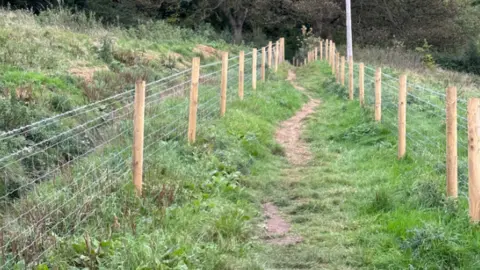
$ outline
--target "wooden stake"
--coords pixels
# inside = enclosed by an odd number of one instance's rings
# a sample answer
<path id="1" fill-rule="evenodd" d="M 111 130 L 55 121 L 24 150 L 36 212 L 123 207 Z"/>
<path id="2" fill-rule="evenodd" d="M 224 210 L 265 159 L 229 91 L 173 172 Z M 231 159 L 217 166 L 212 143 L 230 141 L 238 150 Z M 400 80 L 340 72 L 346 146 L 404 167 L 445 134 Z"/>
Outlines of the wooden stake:
<path id="1" fill-rule="evenodd" d="M 375 121 L 377 122 L 381 122 L 382 112 L 382 72 L 381 68 L 377 68 L 375 75 Z"/>
<path id="2" fill-rule="evenodd" d="M 340 84 L 341 77 L 340 70 L 341 63 L 340 62 L 340 53 L 337 52 L 336 57 L 336 71 L 337 83 Z"/>
<path id="3" fill-rule="evenodd" d="M 314 60 L 317 61 L 318 59 L 318 49 L 319 48 L 315 47 L 314 54 Z"/>
<path id="4" fill-rule="evenodd" d="M 468 153 L 469 175 L 469 213 L 472 222 L 477 223 L 480 221 L 480 98 L 471 98 L 468 103 L 468 128 L 469 144 Z"/>
<path id="5" fill-rule="evenodd" d="M 407 96 L 407 79 L 406 75 L 401 75 L 400 78 L 399 94 L 398 115 L 398 158 L 401 159 L 405 157 L 406 151 L 406 120 L 407 104 L 406 100 Z"/>
<path id="6" fill-rule="evenodd" d="M 261 79 L 264 83 L 265 81 L 265 79 L 266 75 L 265 77 L 266 69 L 265 71 L 266 53 L 266 49 L 264 46 L 262 49 L 262 55 L 261 72 Z"/>
<path id="7" fill-rule="evenodd" d="M 345 86 L 345 56 L 342 56 L 341 59 L 341 85 L 344 86 Z"/>
<path id="8" fill-rule="evenodd" d="M 456 87 L 450 87 L 447 89 L 446 102 L 446 115 L 447 123 L 446 127 L 447 143 L 446 153 L 447 165 L 446 172 L 447 170 L 447 196 L 449 197 L 458 198 L 458 177 L 457 142 L 457 91 Z"/>
<path id="9" fill-rule="evenodd" d="M 268 48 L 268 68 L 271 69 L 272 67 L 272 60 L 273 48 L 272 48 L 273 46 L 272 41 L 269 41 Z"/>
<path id="10" fill-rule="evenodd" d="M 352 100 L 354 99 L 354 68 L 353 57 L 350 57 L 349 60 L 349 99 Z"/>
<path id="11" fill-rule="evenodd" d="M 281 48 L 280 54 L 280 58 L 279 63 L 283 63 L 285 60 L 285 38 L 281 37 L 283 38 L 280 38 L 280 50 Z"/>
<path id="12" fill-rule="evenodd" d="M 274 71 L 276 72 L 278 71 L 279 61 L 280 48 L 278 47 L 280 46 L 279 43 L 281 42 L 277 41 L 276 43 L 275 50 L 275 67 Z"/>
<path id="13" fill-rule="evenodd" d="M 245 55 L 244 51 L 241 51 L 239 55 L 239 78 L 238 89 L 238 93 L 240 100 L 243 100 L 244 96 L 244 83 L 245 65 Z"/>
<path id="14" fill-rule="evenodd" d="M 252 89 L 255 90 L 256 90 L 257 86 L 257 50 L 255 47 L 252 52 Z"/>
<path id="15" fill-rule="evenodd" d="M 334 66 L 332 65 L 334 65 L 333 60 L 334 62 L 335 46 L 332 40 L 330 42 L 330 65 Z"/>
<path id="16" fill-rule="evenodd" d="M 192 63 L 191 87 L 190 95 L 189 114 L 188 140 L 189 143 L 191 144 L 195 143 L 196 139 L 196 130 L 198 99 L 199 78 L 200 76 L 200 58 L 196 57 L 197 58 L 193 58 Z"/>
<path id="17" fill-rule="evenodd" d="M 360 105 L 363 106 L 365 105 L 365 101 L 364 94 L 365 96 L 364 81 L 364 63 L 360 63 L 359 68 L 359 93 Z"/>
<path id="18" fill-rule="evenodd" d="M 324 61 L 323 60 L 323 41 L 318 42 L 320 43 L 320 60 Z"/>
<path id="19" fill-rule="evenodd" d="M 227 98 L 228 78 L 228 72 L 229 58 L 228 60 L 229 53 L 225 51 L 222 55 L 222 69 L 221 90 L 221 99 L 220 110 L 220 114 L 223 118 L 226 112 Z"/>
<path id="20" fill-rule="evenodd" d="M 133 154 L 133 182 L 135 187 L 136 195 L 138 196 L 142 196 L 143 174 L 143 168 L 144 134 L 144 125 L 145 103 L 145 81 L 137 80 L 135 87 L 135 98 L 134 119 Z"/>
<path id="21" fill-rule="evenodd" d="M 332 45 L 331 58 L 331 62 L 332 74 L 335 75 L 336 75 L 336 71 L 335 60 L 336 54 L 334 45 Z"/>
<path id="22" fill-rule="evenodd" d="M 325 42 L 325 59 L 327 63 L 331 63 L 329 61 L 329 41 L 328 38 Z"/>

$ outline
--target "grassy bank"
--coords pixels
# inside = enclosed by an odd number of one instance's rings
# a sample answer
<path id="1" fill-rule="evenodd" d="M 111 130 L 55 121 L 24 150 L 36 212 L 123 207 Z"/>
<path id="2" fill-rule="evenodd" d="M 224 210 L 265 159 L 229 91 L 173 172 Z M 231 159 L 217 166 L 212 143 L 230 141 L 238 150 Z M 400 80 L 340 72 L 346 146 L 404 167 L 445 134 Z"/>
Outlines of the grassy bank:
<path id="1" fill-rule="evenodd" d="M 342 269 L 374 268 L 383 269 L 477 269 L 480 262 L 477 253 L 480 234 L 478 227 L 469 223 L 466 196 L 461 196 L 457 202 L 445 199 L 445 177 L 442 152 L 427 151 L 414 147 L 409 149 L 407 158 L 399 161 L 396 157 L 396 136 L 389 123 L 377 124 L 373 122 L 373 109 L 361 109 L 358 103 L 345 100 L 345 89 L 333 83 L 328 67 L 322 63 L 316 63 L 297 70 L 298 82 L 322 99 L 322 105 L 317 114 L 310 120 L 305 138 L 309 141 L 316 156 L 315 164 L 305 169 L 294 180 L 289 176 L 281 176 L 281 183 L 273 192 L 276 202 L 294 223 L 294 230 L 305 238 L 305 242 L 297 246 L 272 250 L 269 256 L 272 264 L 279 268 Z M 428 134 L 435 134 L 443 125 L 434 118 L 425 118 L 425 108 L 411 106 L 409 112 L 418 116 L 409 120 L 410 125 L 424 125 Z M 465 192 L 465 181 L 461 176 L 461 190 Z"/>
<path id="2" fill-rule="evenodd" d="M 50 269 L 81 269 L 87 267 L 91 269 L 183 269 L 187 268 L 204 269 L 261 269 L 263 262 L 256 260 L 257 243 L 254 236 L 259 235 L 257 224 L 261 222 L 260 199 L 254 195 L 255 185 L 245 179 L 266 173 L 259 168 L 276 160 L 282 155 L 282 149 L 274 142 L 273 135 L 277 121 L 289 118 L 306 99 L 285 81 L 286 72 L 283 68 L 278 75 L 271 75 L 268 83 L 259 85 L 257 91 L 247 96 L 243 102 L 237 101 L 228 106 L 226 118 L 209 121 L 200 126 L 197 143 L 191 146 L 186 145 L 184 139 L 158 141 L 147 154 L 145 177 L 145 195 L 138 199 L 133 193 L 130 173 L 118 174 L 110 169 L 95 174 L 99 177 L 106 173 L 112 176 L 97 179 L 101 187 L 108 184 L 106 190 L 89 186 L 84 193 L 93 199 L 81 201 L 88 204 L 73 216 L 68 218 L 68 208 L 64 208 L 64 202 L 83 190 L 71 188 L 62 189 L 71 182 L 44 183 L 32 194 L 16 202 L 13 207 L 24 207 L 37 200 L 43 201 L 52 195 L 66 197 L 49 208 L 60 213 L 49 217 L 38 229 L 51 236 L 23 254 L 6 254 L 11 261 L 7 268 L 37 262 Z M 19 233 L 28 223 L 26 218 L 14 228 Z M 88 163 L 95 164 L 101 157 L 92 157 Z M 52 228 L 50 224 L 62 224 Z M 122 168 L 124 163 L 117 160 Z M 40 253 L 45 256 L 37 258 Z"/>
<path id="3" fill-rule="evenodd" d="M 95 148 L 104 145 L 106 141 L 131 127 L 126 118 L 133 102 L 133 88 L 136 80 L 141 79 L 157 82 L 147 88 L 147 100 L 165 96 L 161 92 L 175 87 L 185 89 L 192 57 L 200 57 L 202 65 L 220 61 L 221 51 L 229 51 L 233 56 L 246 47 L 230 45 L 219 39 L 207 29 L 203 33 L 174 26 L 163 21 L 147 22 L 131 28 L 104 25 L 91 14 L 58 9 L 46 11 L 37 16 L 27 11 L 15 11 L 0 9 L 0 116 L 0 172 L 0 204 L 20 197 L 25 187 L 30 188 L 32 183 L 54 178 L 49 172 L 58 171 L 75 160 L 87 155 Z M 220 65 L 202 68 L 202 75 L 219 70 Z M 156 125 L 169 124 L 176 119 L 165 115 Z M 174 107 L 178 111 L 182 101 L 175 100 L 165 107 Z M 211 75 L 207 84 L 218 86 Z M 212 98 L 216 94 L 215 89 L 210 92 Z M 157 81 L 180 73 L 164 81 Z M 206 98 L 206 94 L 199 97 Z"/>

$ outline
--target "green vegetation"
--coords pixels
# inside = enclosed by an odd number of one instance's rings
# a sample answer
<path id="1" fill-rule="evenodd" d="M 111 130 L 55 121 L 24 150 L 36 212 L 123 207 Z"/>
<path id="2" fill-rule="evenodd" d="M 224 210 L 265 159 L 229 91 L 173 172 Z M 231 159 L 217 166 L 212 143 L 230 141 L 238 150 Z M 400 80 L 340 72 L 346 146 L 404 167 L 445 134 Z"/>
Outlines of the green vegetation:
<path id="1" fill-rule="evenodd" d="M 388 122 L 381 124 L 373 123 L 373 110 L 360 108 L 357 102 L 350 102 L 345 99 L 346 90 L 329 79 L 330 70 L 325 63 L 316 63 L 299 69 L 297 75 L 298 82 L 322 99 L 322 104 L 315 116 L 310 119 L 305 139 L 310 142 L 316 158 L 309 167 L 297 169 L 297 173 L 271 175 L 270 181 L 277 184 L 266 184 L 269 195 L 294 224 L 294 231 L 306 239 L 302 244 L 286 247 L 272 247 L 265 258 L 276 268 L 341 269 L 476 269 L 480 263 L 477 256 L 479 231 L 477 226 L 470 224 L 468 216 L 468 200 L 462 195 L 457 202 L 445 199 L 445 176 L 442 150 L 423 147 L 409 147 L 408 157 L 403 160 L 397 160 L 395 132 Z M 410 104 L 408 126 L 419 126 L 424 125 L 430 140 L 436 140 L 432 137 L 443 124 L 435 116 L 426 122 L 421 108 Z M 461 173 L 461 194 L 465 192 L 465 176 Z M 386 121 L 394 121 L 395 116 L 384 115 Z M 462 157 L 466 153 L 458 153 Z"/>
<path id="2" fill-rule="evenodd" d="M 271 75 L 268 83 L 259 85 L 257 91 L 247 96 L 243 102 L 237 101 L 229 104 L 227 116 L 221 119 L 201 122 L 197 143 L 191 146 L 186 145 L 184 138 L 162 139 L 146 152 L 145 191 L 143 198 L 137 198 L 133 192 L 130 173 L 123 168 L 128 166 L 128 152 L 110 161 L 112 166 L 100 166 L 102 161 L 108 160 L 128 143 L 120 141 L 105 150 L 102 156 L 93 155 L 74 167 L 70 176 L 60 177 L 51 182 L 39 184 L 34 193 L 15 202 L 12 207 L 21 213 L 27 210 L 30 205 L 41 205 L 42 209 L 36 209 L 35 215 L 22 217 L 10 230 L 9 235 L 14 236 L 22 231 L 29 224 L 44 224 L 32 219 L 48 217 L 48 223 L 40 227 L 31 235 L 22 235 L 28 239 L 38 234 L 52 234 L 52 239 L 35 243 L 35 247 L 21 257 L 26 261 L 14 263 L 19 267 L 32 262 L 41 251 L 47 250 L 40 269 L 72 268 L 111 269 L 182 269 L 186 268 L 207 269 L 260 269 L 262 264 L 255 260 L 255 243 L 252 237 L 257 234 L 255 225 L 260 222 L 258 208 L 259 198 L 254 197 L 244 182 L 247 177 L 265 173 L 258 168 L 263 164 L 278 159 L 275 154 L 282 153 L 273 139 L 274 129 L 279 120 L 289 118 L 301 105 L 305 98 L 284 81 L 286 72 L 283 68 L 277 75 Z M 80 177 L 96 163 L 97 168 L 86 177 Z M 18 251 L 29 242 L 16 241 Z M 59 198 L 52 204 L 43 204 L 53 198 Z M 53 210 L 55 214 L 46 215 Z M 168 106 L 174 107 L 174 102 Z"/>
<path id="3" fill-rule="evenodd" d="M 249 33 L 248 40 L 264 45 L 268 36 L 279 32 L 296 37 L 287 39 L 290 48 L 301 47 L 296 56 L 304 56 L 310 46 L 318 44 L 318 36 L 337 36 L 336 23 L 344 20 L 340 1 L 295 1 L 286 14 L 278 1 L 204 1 L 156 6 L 152 1 L 122 2 L 120 16 L 106 8 L 103 12 L 110 16 L 103 22 L 94 13 L 72 12 L 63 9 L 42 11 L 38 16 L 22 11 L 0 10 L 0 232 L 0 262 L 5 269 L 236 269 L 477 269 L 480 229 L 469 222 L 467 192 L 466 134 L 463 125 L 459 130 L 459 162 L 460 198 L 456 201 L 445 198 L 445 134 L 443 89 L 452 82 L 457 85 L 462 99 L 475 95 L 479 80 L 476 76 L 435 70 L 436 63 L 474 73 L 478 71 L 478 37 L 471 34 L 478 21 L 478 6 L 460 10 L 468 1 L 415 1 L 406 9 L 398 9 L 405 1 L 379 2 L 376 8 L 394 11 L 390 18 L 371 18 L 372 10 L 354 7 L 359 23 L 361 45 L 371 44 L 370 33 L 383 35 L 375 44 L 386 48 L 364 47 L 355 50 L 356 59 L 377 65 L 392 64 L 395 69 L 384 68 L 383 123 L 373 123 L 373 80 L 367 80 L 366 108 L 347 100 L 347 89 L 334 83 L 326 63 L 316 63 L 297 69 L 297 81 L 323 103 L 309 120 L 304 138 L 310 145 L 315 158 L 307 167 L 296 167 L 286 164 L 283 148 L 274 141 L 273 134 L 279 122 L 293 115 L 307 99 L 285 81 L 289 65 L 283 66 L 255 91 L 247 87 L 245 101 L 236 99 L 237 60 L 231 62 L 227 116 L 218 119 L 219 73 L 210 73 L 200 85 L 197 143 L 189 146 L 185 141 L 188 116 L 187 81 L 188 73 L 180 74 L 164 85 L 157 82 L 147 89 L 144 189 L 142 198 L 136 197 L 131 181 L 132 124 L 131 117 L 132 88 L 138 78 L 154 81 L 189 69 L 192 57 L 201 57 L 202 64 L 219 62 L 221 49 L 235 54 L 248 47 L 231 45 L 219 37 L 240 42 L 245 31 Z M 288 246 L 271 245 L 263 240 L 261 204 L 265 202 L 274 202 L 293 224 L 292 233 L 302 236 L 304 242 Z M 408 125 L 408 156 L 397 161 L 396 136 L 396 78 L 403 69 L 409 70 Z M 90 104 L 98 104 L 85 111 L 32 129 L 9 131 Z M 228 15 L 244 17 L 253 4 L 259 8 L 229 33 L 224 27 Z M 427 16 L 426 10 L 436 13 L 420 27 L 408 18 Z M 458 34 L 459 46 L 445 43 L 445 32 Z M 148 21 L 159 17 L 197 29 L 175 27 L 165 21 Z M 467 40 L 471 44 L 464 57 L 452 58 L 452 50 L 460 55 Z M 92 3 L 87 9 L 100 9 L 111 2 Z M 156 98 L 173 89 L 176 93 L 165 100 Z M 107 103 L 94 103 L 116 95 L 122 97 Z M 415 83 L 425 83 L 437 92 L 419 88 Z M 460 120 L 465 117 L 464 104 L 459 104 Z M 295 30 L 301 21 L 314 26 Z M 393 29 L 401 34 L 393 40 L 388 37 Z M 211 67 L 202 70 L 202 76 L 217 70 Z M 402 30 L 395 27 L 395 21 L 404 21 Z M 368 68 L 366 78 L 372 78 L 374 69 Z M 373 21 L 376 31 L 365 31 Z M 200 17 L 214 25 L 199 24 Z M 271 25 L 264 25 L 271 18 L 278 19 Z M 448 52 L 439 58 L 440 47 Z M 136 17 L 128 13 L 134 8 Z M 468 17 L 473 23 L 464 25 Z"/>
<path id="4" fill-rule="evenodd" d="M 18 197 L 16 189 L 61 164 L 69 163 L 75 158 L 86 154 L 93 147 L 103 143 L 110 133 L 104 128 L 114 121 L 108 118 L 111 111 L 120 112 L 132 100 L 126 91 L 132 89 L 136 80 L 141 78 L 149 82 L 189 69 L 192 57 L 202 57 L 202 64 L 220 61 L 220 50 L 227 50 L 234 54 L 244 47 L 230 45 L 225 42 L 194 31 L 173 26 L 163 21 L 154 22 L 150 21 L 127 29 L 119 26 L 105 26 L 95 17 L 82 12 L 74 13 L 62 9 L 46 11 L 37 16 L 25 11 L 13 11 L 1 9 L 0 14 L 0 124 L 0 157 L 29 148 L 34 153 L 45 148 L 51 148 L 41 154 L 32 154 L 11 166 L 14 157 L 0 160 L 0 166 L 5 173 L 0 176 L 0 196 Z M 31 131 L 21 131 L 13 136 L 4 134 L 8 132 L 46 118 L 61 114 L 95 102 L 102 102 L 97 106 L 92 106 L 85 114 L 70 113 L 66 118 Z M 122 98 L 105 102 L 101 100 L 121 93 Z M 182 77 L 173 82 L 179 83 L 185 81 Z M 207 68 L 201 72 L 210 72 Z"/>
<path id="5" fill-rule="evenodd" d="M 200 56 L 203 64 L 220 59 L 217 50 L 227 50 L 236 54 L 241 47 L 229 45 L 224 41 L 194 31 L 173 26 L 163 21 L 149 22 L 128 29 L 114 26 L 104 26 L 94 17 L 81 12 L 73 14 L 66 10 L 50 10 L 36 16 L 25 11 L 10 11 L 1 9 L 0 14 L 0 91 L 2 103 L 8 103 L 9 97 L 19 101 L 23 106 L 40 112 L 32 112 L 30 120 L 19 117 L 19 121 L 37 120 L 56 113 L 119 93 L 132 88 L 136 79 L 142 78 L 149 82 L 188 68 L 193 57 Z M 1 132 L 20 126 L 24 123 L 9 123 L 0 127 Z"/>

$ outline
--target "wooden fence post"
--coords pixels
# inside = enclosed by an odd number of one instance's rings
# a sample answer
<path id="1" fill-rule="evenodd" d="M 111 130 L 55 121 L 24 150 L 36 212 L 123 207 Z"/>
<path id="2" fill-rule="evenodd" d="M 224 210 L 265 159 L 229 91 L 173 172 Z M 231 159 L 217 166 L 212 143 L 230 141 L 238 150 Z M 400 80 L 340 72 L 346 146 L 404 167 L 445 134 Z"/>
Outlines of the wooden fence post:
<path id="1" fill-rule="evenodd" d="M 335 48 L 335 43 L 333 43 L 332 48 L 332 74 L 336 76 L 337 76 L 337 67 L 334 65 L 336 65 L 335 61 L 337 56 L 336 50 L 337 51 Z"/>
<path id="2" fill-rule="evenodd" d="M 189 114 L 188 140 L 189 144 L 195 143 L 196 139 L 196 129 L 198 101 L 198 90 L 199 86 L 200 68 L 200 58 L 196 57 L 197 58 L 193 58 L 192 63 L 191 87 L 190 95 Z"/>
<path id="3" fill-rule="evenodd" d="M 447 122 L 446 126 L 447 144 L 446 152 L 447 156 L 447 169 L 446 167 L 447 175 L 447 196 L 450 197 L 457 198 L 458 194 L 458 171 L 457 148 L 457 91 L 456 87 L 450 87 L 447 89 L 446 102 L 446 116 Z"/>
<path id="4" fill-rule="evenodd" d="M 382 72 L 381 68 L 377 68 L 375 75 L 375 121 L 380 123 L 382 116 Z"/>
<path id="5" fill-rule="evenodd" d="M 283 38 L 280 38 L 280 46 L 281 50 L 280 57 L 280 61 L 278 62 L 283 63 L 285 60 L 285 38 L 281 37 Z"/>
<path id="6" fill-rule="evenodd" d="M 320 43 L 320 60 L 324 61 L 323 60 L 323 41 L 322 40 L 318 43 Z"/>
<path id="7" fill-rule="evenodd" d="M 272 41 L 269 41 L 268 48 L 268 68 L 271 69 L 272 67 L 272 60 L 273 48 L 272 48 L 273 46 Z"/>
<path id="8" fill-rule="evenodd" d="M 279 57 L 280 50 L 279 45 L 280 47 L 279 43 L 281 42 L 277 41 L 276 43 L 275 50 L 275 66 L 274 71 L 277 72 L 278 70 L 279 63 L 279 59 L 280 55 Z"/>
<path id="9" fill-rule="evenodd" d="M 264 83 L 266 78 L 265 74 L 266 72 L 265 68 L 266 56 L 266 49 L 264 46 L 262 49 L 262 55 L 261 72 L 261 79 Z"/>
<path id="10" fill-rule="evenodd" d="M 238 93 L 240 100 L 243 100 L 244 96 L 244 83 L 245 65 L 245 55 L 244 51 L 241 51 L 239 55 L 239 78 L 238 89 Z"/>
<path id="11" fill-rule="evenodd" d="M 328 59 L 326 59 L 328 64 L 330 65 L 331 63 L 331 41 L 328 40 L 327 42 L 328 42 L 327 50 L 327 54 L 326 58 Z"/>
<path id="12" fill-rule="evenodd" d="M 335 45 L 333 44 L 332 46 L 331 61 L 332 74 L 336 76 L 336 68 L 335 64 L 336 65 L 335 61 L 336 55 Z"/>
<path id="13" fill-rule="evenodd" d="M 342 56 L 341 61 L 341 85 L 344 86 L 345 86 L 345 56 Z"/>
<path id="14" fill-rule="evenodd" d="M 221 89 L 221 99 L 220 110 L 220 114 L 223 118 L 226 112 L 227 98 L 228 78 L 228 72 L 229 58 L 228 60 L 229 53 L 225 51 L 222 55 L 222 68 Z"/>
<path id="15" fill-rule="evenodd" d="M 364 79 L 364 63 L 360 63 L 359 68 L 359 93 L 360 105 L 363 106 L 365 105 L 365 96 Z"/>
<path id="16" fill-rule="evenodd" d="M 328 39 L 326 40 L 325 41 L 325 60 L 328 64 L 329 57 L 328 59 L 329 55 L 328 57 L 329 54 L 328 53 L 328 46 L 329 48 L 328 44 L 329 46 L 328 41 L 329 43 Z"/>
<path id="17" fill-rule="evenodd" d="M 330 39 L 329 43 L 328 52 L 328 62 L 330 66 L 332 63 L 331 59 L 332 61 L 331 53 L 332 55 L 332 42 Z"/>
<path id="18" fill-rule="evenodd" d="M 330 63 L 333 67 L 334 63 L 335 47 L 335 45 L 333 41 L 331 39 L 330 44 Z"/>
<path id="19" fill-rule="evenodd" d="M 349 59 L 349 99 L 352 100 L 354 99 L 354 66 L 353 57 L 350 56 Z"/>
<path id="20" fill-rule="evenodd" d="M 480 98 L 471 98 L 468 102 L 468 130 L 469 142 L 468 153 L 469 175 L 469 213 L 472 222 L 477 223 L 480 221 Z"/>
<path id="21" fill-rule="evenodd" d="M 133 158 L 133 182 L 135 187 L 135 191 L 137 196 L 142 196 L 143 174 L 143 168 L 144 134 L 144 125 L 145 103 L 145 81 L 141 80 L 137 80 L 135 87 L 135 96 L 134 119 Z"/>
<path id="22" fill-rule="evenodd" d="M 252 51 L 252 89 L 255 90 L 256 90 L 257 86 L 257 50 L 255 47 Z"/>
<path id="23" fill-rule="evenodd" d="M 340 84 L 341 77 L 340 70 L 341 65 L 340 60 L 340 53 L 337 52 L 336 57 L 336 71 L 337 83 Z"/>
<path id="24" fill-rule="evenodd" d="M 406 103 L 407 95 L 407 79 L 406 75 L 401 75 L 400 78 L 399 93 L 398 116 L 398 158 L 401 159 L 405 157 L 406 151 L 406 125 L 407 101 Z"/>
<path id="25" fill-rule="evenodd" d="M 314 54 L 315 52 L 314 60 L 317 61 L 318 59 L 318 47 L 315 47 Z"/>

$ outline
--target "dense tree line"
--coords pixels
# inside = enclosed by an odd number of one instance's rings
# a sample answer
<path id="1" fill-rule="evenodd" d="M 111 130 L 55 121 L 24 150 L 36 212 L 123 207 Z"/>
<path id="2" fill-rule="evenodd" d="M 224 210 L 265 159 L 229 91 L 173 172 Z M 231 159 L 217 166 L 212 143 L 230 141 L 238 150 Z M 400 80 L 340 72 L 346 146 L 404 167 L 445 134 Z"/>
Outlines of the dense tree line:
<path id="1" fill-rule="evenodd" d="M 227 27 L 231 32 L 236 43 L 242 41 L 244 33 L 251 33 L 259 29 L 264 33 L 281 32 L 303 24 L 312 26 L 315 34 L 331 38 L 342 39 L 345 26 L 344 0 L 63 0 L 62 5 L 94 12 L 108 23 L 120 23 L 126 25 L 131 25 L 146 19 L 165 19 L 190 27 L 195 27 L 204 22 L 210 23 L 219 30 L 223 30 Z M 468 16 L 468 10 L 474 9 L 474 5 L 479 0 L 428 0 L 352 0 L 353 26 L 357 42 L 364 44 L 385 44 L 394 41 L 403 41 L 408 46 L 416 46 L 423 43 L 424 39 L 438 48 L 452 48 L 454 42 L 462 41 L 472 34 L 467 27 L 462 27 L 462 16 Z M 49 0 L 0 0 L 3 5 L 9 3 L 12 8 L 30 8 L 38 12 L 55 4 Z"/>
<path id="2" fill-rule="evenodd" d="M 118 24 L 129 26 L 148 19 L 162 19 L 191 28 L 201 27 L 207 23 L 213 26 L 217 31 L 230 33 L 232 41 L 239 43 L 245 40 L 262 42 L 269 38 L 273 38 L 282 35 L 289 37 L 300 34 L 299 28 L 304 25 L 312 28 L 315 35 L 325 38 L 334 38 L 339 44 L 345 41 L 345 0 L 63 0 L 60 5 L 77 10 L 92 11 L 107 24 Z M 480 18 L 480 0 L 352 0 L 353 30 L 356 44 L 363 45 L 390 46 L 401 46 L 411 50 L 427 42 L 437 51 L 453 53 L 476 45 L 479 36 Z M 0 0 L 2 5 L 8 5 L 12 8 L 29 8 L 38 13 L 45 9 L 55 5 L 49 0 Z"/>

